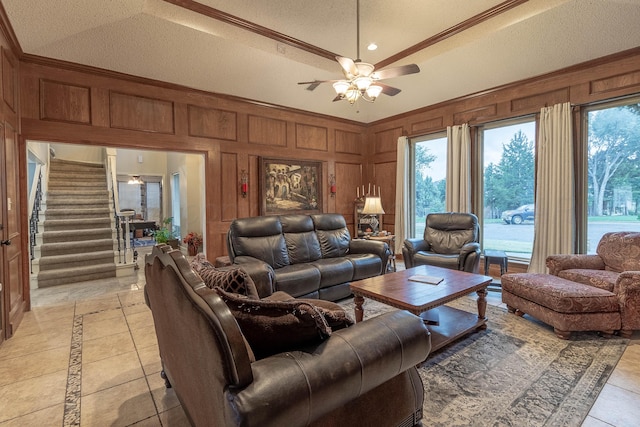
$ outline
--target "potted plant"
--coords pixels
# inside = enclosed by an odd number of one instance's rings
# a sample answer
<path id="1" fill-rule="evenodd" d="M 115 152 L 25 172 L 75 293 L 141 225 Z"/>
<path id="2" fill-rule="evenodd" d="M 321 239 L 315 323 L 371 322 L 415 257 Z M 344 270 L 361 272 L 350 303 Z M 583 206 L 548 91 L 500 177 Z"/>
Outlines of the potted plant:
<path id="1" fill-rule="evenodd" d="M 158 229 L 153 232 L 154 240 L 155 238 L 156 243 L 164 243 L 170 245 L 172 248 L 177 249 L 179 243 L 178 239 L 174 237 L 172 228 L 172 224 L 173 218 L 169 217 L 162 221 L 162 225 Z"/>
<path id="2" fill-rule="evenodd" d="M 199 248 L 203 242 L 203 237 L 199 234 L 194 232 L 190 232 L 183 238 L 183 242 L 187 244 L 188 250 L 188 254 L 191 256 L 195 256 L 198 252 Z"/>

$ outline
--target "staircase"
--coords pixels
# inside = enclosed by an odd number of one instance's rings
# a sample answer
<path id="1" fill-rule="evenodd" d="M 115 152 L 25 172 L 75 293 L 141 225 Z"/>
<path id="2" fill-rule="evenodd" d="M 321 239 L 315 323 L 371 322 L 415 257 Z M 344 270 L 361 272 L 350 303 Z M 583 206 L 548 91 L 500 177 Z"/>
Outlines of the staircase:
<path id="1" fill-rule="evenodd" d="M 114 229 L 105 169 L 103 165 L 52 159 L 50 166 L 47 196 L 40 215 L 42 221 L 38 229 L 42 232 L 37 236 L 36 257 L 33 263 L 33 270 L 37 277 L 37 288 L 107 278 L 116 277 L 116 266 L 114 260 Z"/>

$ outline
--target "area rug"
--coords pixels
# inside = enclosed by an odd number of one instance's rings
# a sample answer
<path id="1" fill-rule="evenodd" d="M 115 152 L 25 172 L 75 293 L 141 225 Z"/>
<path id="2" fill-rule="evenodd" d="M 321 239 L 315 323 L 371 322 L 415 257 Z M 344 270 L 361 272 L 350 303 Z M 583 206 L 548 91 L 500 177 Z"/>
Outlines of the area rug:
<path id="1" fill-rule="evenodd" d="M 489 305 L 487 309 L 488 325 L 486 330 L 473 333 L 431 355 L 419 368 L 425 390 L 423 424 L 431 426 L 580 426 L 624 351 L 629 340 L 616 337 L 604 338 L 595 333 L 575 333 L 570 340 L 557 339 L 550 327 L 528 317 L 522 318 L 509 313 L 504 309 Z M 375 301 L 365 300 L 365 319 L 393 309 Z M 467 296 L 448 305 L 470 311 L 476 311 L 475 300 Z M 353 302 L 346 300 L 341 303 L 349 313 L 353 313 Z"/>

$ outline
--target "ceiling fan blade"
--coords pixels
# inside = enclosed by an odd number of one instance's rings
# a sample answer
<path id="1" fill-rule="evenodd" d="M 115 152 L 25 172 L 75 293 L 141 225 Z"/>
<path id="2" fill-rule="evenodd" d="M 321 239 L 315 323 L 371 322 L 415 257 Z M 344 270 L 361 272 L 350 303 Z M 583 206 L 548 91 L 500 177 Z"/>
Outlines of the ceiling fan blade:
<path id="1" fill-rule="evenodd" d="M 348 80 L 350 79 L 358 74 L 356 66 L 353 60 L 349 58 L 338 56 L 336 56 L 336 59 L 343 69 L 343 71 Z"/>
<path id="2" fill-rule="evenodd" d="M 311 91 L 312 91 L 316 88 L 321 84 L 324 83 L 328 83 L 335 82 L 335 80 L 326 80 L 322 81 L 318 80 L 313 80 L 315 81 L 299 82 L 297 83 L 300 85 L 310 85 L 305 89 Z"/>
<path id="3" fill-rule="evenodd" d="M 397 88 L 378 82 L 375 83 L 375 84 L 382 87 L 382 93 L 389 96 L 394 96 L 401 92 L 401 90 Z"/>
<path id="4" fill-rule="evenodd" d="M 345 98 L 340 95 L 337 95 L 333 100 L 333 102 L 339 101 L 344 99 Z"/>
<path id="5" fill-rule="evenodd" d="M 407 65 L 389 68 L 373 72 L 371 77 L 376 80 L 391 78 L 410 74 L 414 74 L 420 72 L 418 65 L 414 64 L 409 64 Z"/>

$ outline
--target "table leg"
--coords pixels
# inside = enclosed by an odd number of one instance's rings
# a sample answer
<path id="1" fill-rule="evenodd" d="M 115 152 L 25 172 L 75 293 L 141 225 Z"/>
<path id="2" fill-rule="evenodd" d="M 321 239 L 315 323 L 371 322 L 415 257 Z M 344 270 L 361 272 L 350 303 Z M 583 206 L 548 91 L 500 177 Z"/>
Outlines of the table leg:
<path id="1" fill-rule="evenodd" d="M 486 311 L 487 303 L 486 298 L 487 292 L 486 287 L 482 289 L 477 291 L 478 298 L 477 300 L 478 314 L 478 318 L 486 320 Z M 479 329 L 486 329 L 486 323 L 479 327 Z"/>
<path id="2" fill-rule="evenodd" d="M 356 323 L 359 322 L 363 321 L 363 309 L 364 297 L 363 297 L 359 295 L 354 295 L 354 300 L 355 306 L 354 310 L 355 314 L 355 319 Z"/>

